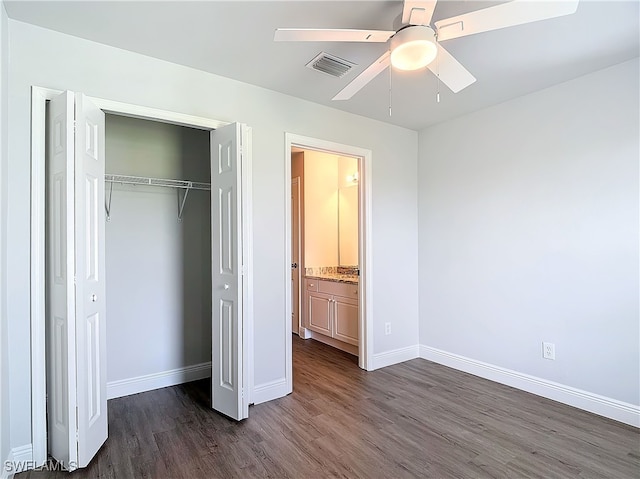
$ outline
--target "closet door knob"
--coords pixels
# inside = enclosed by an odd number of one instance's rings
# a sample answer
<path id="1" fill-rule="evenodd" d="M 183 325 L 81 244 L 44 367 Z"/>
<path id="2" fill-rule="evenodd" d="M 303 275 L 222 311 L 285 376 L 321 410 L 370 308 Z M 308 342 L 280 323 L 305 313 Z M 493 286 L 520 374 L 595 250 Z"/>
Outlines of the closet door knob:
<path id="1" fill-rule="evenodd" d="M 228 290 L 230 286 L 228 285 L 230 284 L 224 284 L 224 289 L 227 290 Z"/>

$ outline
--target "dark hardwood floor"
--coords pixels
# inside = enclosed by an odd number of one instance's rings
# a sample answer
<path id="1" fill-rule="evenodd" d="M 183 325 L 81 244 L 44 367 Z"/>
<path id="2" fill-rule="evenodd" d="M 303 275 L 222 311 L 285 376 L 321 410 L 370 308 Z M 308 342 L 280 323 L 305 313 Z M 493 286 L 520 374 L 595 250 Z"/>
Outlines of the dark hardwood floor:
<path id="1" fill-rule="evenodd" d="M 250 418 L 238 424 L 209 410 L 209 380 L 199 381 L 109 401 L 109 438 L 88 468 L 73 473 L 32 471 L 17 475 L 17 479 L 72 478 L 250 478 L 254 477 L 293 478 L 355 477 L 370 478 L 420 477 L 437 478 L 640 478 L 640 434 L 639 429 L 419 359 L 368 373 L 359 369 L 354 357 L 311 340 L 304 341 L 294 336 L 294 393 L 284 398 L 250 408 Z"/>

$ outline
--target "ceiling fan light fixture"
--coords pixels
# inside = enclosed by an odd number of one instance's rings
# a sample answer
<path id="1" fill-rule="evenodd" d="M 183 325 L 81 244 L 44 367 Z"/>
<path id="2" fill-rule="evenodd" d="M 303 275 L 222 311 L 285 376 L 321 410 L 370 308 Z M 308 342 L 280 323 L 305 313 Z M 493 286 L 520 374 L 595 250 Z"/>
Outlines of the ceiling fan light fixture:
<path id="1" fill-rule="evenodd" d="M 390 47 L 391 49 L 391 55 L 390 60 L 393 67 L 400 70 L 416 70 L 425 67 L 433 61 L 437 54 L 437 48 L 434 31 L 430 27 L 424 26 L 410 26 L 399 31 L 391 39 Z"/>

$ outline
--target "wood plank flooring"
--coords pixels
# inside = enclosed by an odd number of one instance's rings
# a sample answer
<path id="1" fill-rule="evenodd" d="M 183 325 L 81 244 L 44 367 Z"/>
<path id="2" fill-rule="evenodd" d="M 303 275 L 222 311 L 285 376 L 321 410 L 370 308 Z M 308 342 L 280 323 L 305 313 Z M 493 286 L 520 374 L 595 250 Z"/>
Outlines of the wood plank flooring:
<path id="1" fill-rule="evenodd" d="M 638 429 L 420 359 L 368 373 L 359 369 L 355 357 L 311 340 L 305 341 L 294 336 L 294 392 L 285 398 L 251 407 L 249 419 L 237 424 L 209 409 L 209 380 L 199 381 L 109 401 L 109 439 L 87 469 L 72 472 L 71 479 L 94 478 L 317 478 L 334 477 L 357 478 L 640 478 L 640 433 Z M 17 479 L 69 478 L 65 472 L 31 471 L 17 475 Z"/>

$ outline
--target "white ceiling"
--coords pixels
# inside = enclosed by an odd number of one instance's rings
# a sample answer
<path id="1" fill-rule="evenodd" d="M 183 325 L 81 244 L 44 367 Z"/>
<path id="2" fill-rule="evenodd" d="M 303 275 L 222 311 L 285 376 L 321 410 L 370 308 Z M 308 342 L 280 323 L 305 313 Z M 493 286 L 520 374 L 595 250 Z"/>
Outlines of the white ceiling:
<path id="1" fill-rule="evenodd" d="M 4 1 L 10 18 L 235 79 L 357 114 L 417 130 L 429 125 L 495 104 L 637 57 L 640 49 L 639 2 L 582 0 L 575 14 L 563 17 L 447 41 L 442 44 L 477 78 L 477 82 L 456 95 L 441 85 L 441 102 L 436 104 L 437 80 L 428 70 L 413 72 L 394 72 L 392 76 L 392 114 L 389 118 L 389 74 L 385 71 L 347 102 L 332 102 L 331 98 L 384 51 L 387 44 L 329 43 L 274 43 L 273 34 L 277 27 L 349 28 L 390 30 L 398 27 L 403 1 L 141 1 L 69 1 Z M 308 69 L 304 65 L 322 50 L 359 64 L 349 74 L 339 79 Z M 433 21 L 500 3 L 469 0 L 440 0 L 435 11 Z"/>

